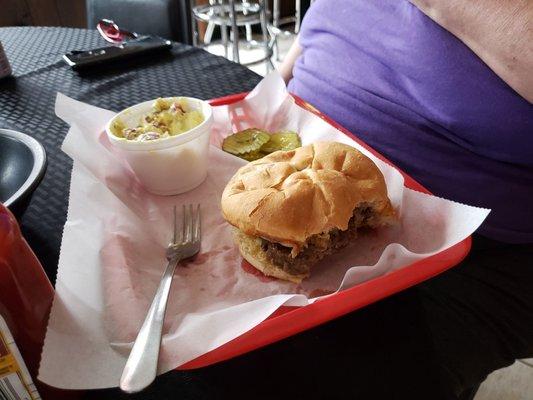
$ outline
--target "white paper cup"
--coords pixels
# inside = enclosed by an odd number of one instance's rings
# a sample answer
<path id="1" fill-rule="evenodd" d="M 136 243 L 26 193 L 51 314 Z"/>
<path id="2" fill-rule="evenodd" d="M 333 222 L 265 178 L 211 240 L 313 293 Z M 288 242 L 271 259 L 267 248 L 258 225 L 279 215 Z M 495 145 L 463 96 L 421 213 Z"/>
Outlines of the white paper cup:
<path id="1" fill-rule="evenodd" d="M 116 119 L 120 119 L 127 127 L 132 128 L 137 126 L 142 116 L 151 112 L 155 99 L 141 103 L 128 108 L 118 114 L 108 122 L 105 129 L 108 137 L 112 144 L 119 149 L 142 184 L 151 193 L 162 195 L 170 195 L 182 193 L 191 190 L 201 184 L 207 176 L 207 168 L 209 141 L 213 119 L 211 106 L 206 102 L 198 99 L 186 97 L 169 97 L 164 100 L 184 99 L 190 108 L 202 112 L 205 120 L 194 128 L 181 134 L 157 140 L 140 142 L 117 137 L 111 132 L 110 128 Z"/>

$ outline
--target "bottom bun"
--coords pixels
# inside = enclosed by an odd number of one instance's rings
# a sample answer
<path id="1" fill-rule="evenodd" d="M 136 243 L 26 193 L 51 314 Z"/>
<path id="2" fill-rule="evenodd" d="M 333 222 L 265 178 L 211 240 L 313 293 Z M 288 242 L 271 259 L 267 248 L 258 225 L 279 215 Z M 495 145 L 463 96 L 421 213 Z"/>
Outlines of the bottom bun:
<path id="1" fill-rule="evenodd" d="M 291 274 L 287 272 L 280 267 L 275 265 L 268 261 L 264 252 L 261 247 L 261 239 L 247 235 L 235 228 L 233 230 L 233 236 L 235 241 L 239 248 L 240 252 L 244 259 L 257 269 L 267 276 L 273 277 L 295 283 L 300 283 L 305 278 L 309 276 L 309 274 Z"/>

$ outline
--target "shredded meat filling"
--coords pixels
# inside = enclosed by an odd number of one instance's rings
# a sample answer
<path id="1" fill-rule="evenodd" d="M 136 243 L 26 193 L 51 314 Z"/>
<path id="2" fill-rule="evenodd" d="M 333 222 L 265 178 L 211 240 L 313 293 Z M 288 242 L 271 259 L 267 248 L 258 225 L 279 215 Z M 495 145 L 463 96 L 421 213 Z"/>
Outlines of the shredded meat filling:
<path id="1" fill-rule="evenodd" d="M 331 254 L 345 247 L 357 238 L 359 229 L 376 226 L 376 216 L 371 207 L 364 204 L 355 209 L 352 217 L 349 222 L 348 229 L 344 231 L 338 229 L 334 229 L 328 232 L 315 235 L 309 238 L 304 248 L 294 257 L 291 254 L 291 248 L 280 244 L 262 239 L 261 247 L 270 262 L 282 268 L 287 272 L 293 274 L 304 274 L 308 273 L 310 266 L 318 262 L 326 256 Z"/>

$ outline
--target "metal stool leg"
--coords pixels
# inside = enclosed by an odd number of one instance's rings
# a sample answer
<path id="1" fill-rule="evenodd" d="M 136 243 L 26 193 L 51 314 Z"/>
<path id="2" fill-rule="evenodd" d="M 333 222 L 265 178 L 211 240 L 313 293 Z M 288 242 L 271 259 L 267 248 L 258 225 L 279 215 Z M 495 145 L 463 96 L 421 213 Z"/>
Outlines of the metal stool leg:
<path id="1" fill-rule="evenodd" d="M 253 39 L 252 35 L 252 31 L 251 24 L 246 24 L 245 27 L 246 36 L 246 40 L 247 42 L 251 42 Z M 247 16 L 248 12 L 246 8 L 243 9 L 243 14 Z M 242 4 L 244 5 L 248 3 L 248 1 L 246 0 L 242 0 Z"/>
<path id="2" fill-rule="evenodd" d="M 280 58 L 278 42 L 277 36 L 274 36 L 271 42 L 272 49 L 273 51 L 273 55 L 274 59 L 278 62 L 280 62 Z"/>
<path id="3" fill-rule="evenodd" d="M 251 25 L 250 24 L 246 24 L 245 28 L 246 32 L 246 39 L 249 43 L 250 42 L 253 40 L 252 33 Z"/>
<path id="4" fill-rule="evenodd" d="M 237 23 L 237 16 L 235 8 L 235 0 L 229 0 L 230 10 L 230 17 L 232 28 L 231 26 L 233 38 L 232 44 L 233 56 L 233 61 L 240 64 L 239 51 L 239 35 Z"/>
<path id="5" fill-rule="evenodd" d="M 295 3 L 295 33 L 298 34 L 300 29 L 301 21 L 301 0 L 296 0 Z"/>
<path id="6" fill-rule="evenodd" d="M 229 54 L 228 48 L 229 46 L 228 41 L 227 26 L 224 24 L 223 23 L 220 27 L 221 33 L 221 37 L 224 49 L 224 57 L 227 58 L 228 58 Z"/>
<path id="7" fill-rule="evenodd" d="M 197 47 L 198 45 L 198 34 L 199 36 L 198 29 L 198 23 L 192 11 L 195 5 L 195 1 L 191 0 L 191 22 L 192 38 L 193 46 Z"/>
<path id="8" fill-rule="evenodd" d="M 211 22 L 209 22 L 207 26 L 206 31 L 204 35 L 204 43 L 206 44 L 210 44 L 214 30 L 215 26 L 215 24 Z"/>
<path id="9" fill-rule="evenodd" d="M 279 5 L 279 0 L 273 0 L 273 25 L 274 27 L 279 28 L 279 20 L 280 16 Z"/>
<path id="10" fill-rule="evenodd" d="M 261 9 L 260 18 L 261 27 L 262 33 L 262 38 L 264 46 L 265 56 L 268 57 L 265 61 L 267 62 L 267 72 L 271 71 L 274 67 L 271 58 L 267 56 L 271 53 L 270 49 L 268 33 L 267 20 L 267 0 L 260 0 Z"/>
<path id="11" fill-rule="evenodd" d="M 207 26 L 206 31 L 204 35 L 204 38 L 203 43 L 206 44 L 210 44 L 212 39 L 212 36 L 214 31 L 215 25 L 214 23 L 210 21 Z M 216 0 L 209 0 L 209 4 L 211 5 L 215 5 L 216 4 Z"/>
<path id="12" fill-rule="evenodd" d="M 198 35 L 199 37 L 198 28 L 198 21 L 193 17 L 192 25 L 193 25 L 192 29 L 193 29 L 192 39 L 193 41 L 193 45 L 194 47 L 198 47 Z"/>
<path id="13" fill-rule="evenodd" d="M 220 25 L 221 39 L 224 50 L 224 57 L 228 59 L 228 43 L 227 28 L 226 24 L 222 24 Z M 225 15 L 225 14 L 223 10 L 221 16 L 223 19 Z M 221 4 L 223 3 L 222 0 L 218 0 L 218 3 Z M 217 0 L 213 0 L 213 3 L 217 3 Z"/>

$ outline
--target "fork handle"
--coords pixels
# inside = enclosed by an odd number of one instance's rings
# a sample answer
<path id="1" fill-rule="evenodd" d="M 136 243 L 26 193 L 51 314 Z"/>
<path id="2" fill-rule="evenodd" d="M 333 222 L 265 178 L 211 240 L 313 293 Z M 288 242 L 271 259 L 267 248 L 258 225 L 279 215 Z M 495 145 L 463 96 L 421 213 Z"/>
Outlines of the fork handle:
<path id="1" fill-rule="evenodd" d="M 162 335 L 162 331 L 166 307 L 173 276 L 177 265 L 181 257 L 179 256 L 169 261 L 162 277 L 158 288 L 143 324 L 137 336 L 122 374 L 120 381 L 120 388 L 127 393 L 134 393 L 142 390 L 151 384 L 154 380 L 157 374 L 158 360 Z"/>

